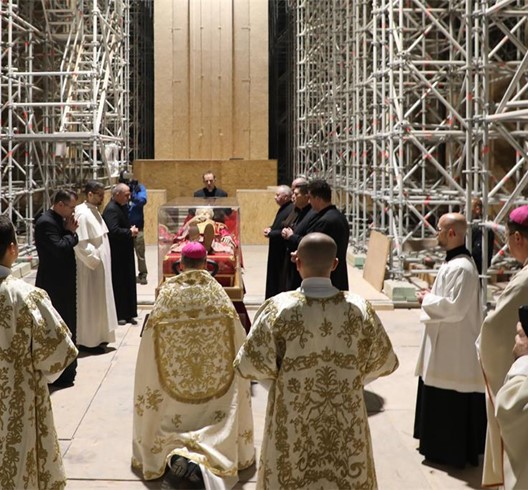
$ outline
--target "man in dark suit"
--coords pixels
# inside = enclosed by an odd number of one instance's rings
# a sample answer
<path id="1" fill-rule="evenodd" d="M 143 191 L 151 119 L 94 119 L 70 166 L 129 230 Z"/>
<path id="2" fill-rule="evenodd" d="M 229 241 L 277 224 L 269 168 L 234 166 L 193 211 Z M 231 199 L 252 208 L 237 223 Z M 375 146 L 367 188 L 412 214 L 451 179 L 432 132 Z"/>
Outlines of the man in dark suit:
<path id="1" fill-rule="evenodd" d="M 201 197 L 205 198 L 216 197 L 226 197 L 229 195 L 223 190 L 215 186 L 216 178 L 212 171 L 208 171 L 203 174 L 203 179 L 204 187 L 194 192 L 194 197 Z"/>
<path id="2" fill-rule="evenodd" d="M 302 280 L 295 263 L 291 259 L 291 253 L 296 251 L 301 240 L 305 235 L 311 222 L 317 214 L 311 207 L 309 201 L 307 181 L 295 187 L 293 191 L 293 201 L 296 212 L 294 220 L 290 223 L 285 223 L 285 226 L 280 233 L 286 242 L 286 252 L 283 267 L 285 271 L 287 290 L 297 289 L 300 285 Z"/>
<path id="3" fill-rule="evenodd" d="M 73 215 L 77 199 L 77 194 L 70 190 L 59 190 L 54 194 L 52 207 L 43 213 L 37 220 L 35 226 L 35 243 L 39 258 L 39 263 L 37 271 L 35 285 L 45 290 L 48 294 L 54 307 L 59 313 L 68 327 L 72 334 L 72 340 L 76 345 L 76 265 L 74 249 L 78 242 L 76 231 L 78 225 Z M 65 387 L 73 385 L 76 374 L 77 361 L 75 359 L 52 385 L 59 387 Z"/>
<path id="4" fill-rule="evenodd" d="M 309 224 L 305 234 L 316 232 L 324 233 L 333 238 L 337 245 L 337 251 L 338 265 L 331 275 L 332 284 L 339 289 L 347 291 L 349 290 L 346 256 L 349 240 L 350 231 L 348 222 L 344 215 L 331 202 L 331 188 L 327 182 L 321 179 L 312 180 L 308 185 L 308 192 L 310 204 L 317 214 Z"/>
<path id="5" fill-rule="evenodd" d="M 130 224 L 128 208 L 131 193 L 129 186 L 123 183 L 119 183 L 112 189 L 112 199 L 107 205 L 102 215 L 109 231 L 108 235 L 110 244 L 111 253 L 112 283 L 119 326 L 127 323 L 137 325 L 137 299 L 134 254 L 134 238 L 138 233 L 138 228 Z"/>
<path id="6" fill-rule="evenodd" d="M 275 196 L 275 202 L 280 207 L 271 226 L 264 229 L 264 235 L 269 241 L 265 297 L 266 299 L 286 290 L 285 280 L 282 266 L 286 250 L 286 245 L 284 240 L 281 235 L 284 220 L 287 218 L 293 208 L 292 197 L 292 190 L 286 185 L 282 185 L 277 188 Z"/>

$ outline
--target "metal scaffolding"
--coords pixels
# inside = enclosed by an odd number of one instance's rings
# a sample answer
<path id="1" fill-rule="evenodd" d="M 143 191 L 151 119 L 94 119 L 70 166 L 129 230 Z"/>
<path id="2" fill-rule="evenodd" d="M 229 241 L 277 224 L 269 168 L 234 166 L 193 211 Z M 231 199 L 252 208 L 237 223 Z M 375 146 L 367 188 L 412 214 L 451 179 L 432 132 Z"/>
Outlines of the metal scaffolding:
<path id="1" fill-rule="evenodd" d="M 290 5 L 296 15 L 295 116 L 295 172 L 327 178 L 350 222 L 352 243 L 358 251 L 366 248 L 370 230 L 375 229 L 393 237 L 393 248 L 389 268 L 394 278 L 408 274 L 406 266 L 415 240 L 433 236 L 438 217 L 446 211 L 461 210 L 473 226 L 499 228 L 512 206 L 525 202 L 528 152 L 528 61 L 527 38 L 528 6 L 524 0 L 354 0 L 291 0 Z M 503 261 L 504 236 L 497 232 L 494 268 Z M 483 201 L 483 216 L 477 219 L 472 216 L 471 200 L 478 197 Z M 484 260 L 483 276 L 488 271 Z"/>
<path id="2" fill-rule="evenodd" d="M 50 196 L 54 190 L 64 187 L 79 188 L 89 177 L 106 183 L 129 163 L 129 95 L 128 84 L 129 0 L 4 0 L 0 5 L 0 105 L 1 111 L 0 212 L 10 214 L 19 231 L 31 244 L 34 216 L 49 204 Z"/>

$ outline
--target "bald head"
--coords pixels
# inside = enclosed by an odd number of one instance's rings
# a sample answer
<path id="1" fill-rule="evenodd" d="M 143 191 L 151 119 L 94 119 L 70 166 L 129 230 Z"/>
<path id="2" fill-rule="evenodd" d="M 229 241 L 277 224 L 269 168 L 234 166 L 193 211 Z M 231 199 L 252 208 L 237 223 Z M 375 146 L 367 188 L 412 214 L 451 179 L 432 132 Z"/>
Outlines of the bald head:
<path id="1" fill-rule="evenodd" d="M 302 278 L 317 277 L 325 277 L 329 278 L 331 273 L 337 265 L 336 252 L 337 254 L 337 246 L 334 240 L 329 236 L 324 233 L 311 233 L 302 238 L 298 247 L 297 254 L 297 267 Z"/>
<path id="2" fill-rule="evenodd" d="M 448 213 L 441 216 L 438 225 L 438 242 L 440 246 L 447 250 L 449 250 L 465 244 L 465 235 L 467 228 L 467 222 L 464 216 L 459 213 Z"/>

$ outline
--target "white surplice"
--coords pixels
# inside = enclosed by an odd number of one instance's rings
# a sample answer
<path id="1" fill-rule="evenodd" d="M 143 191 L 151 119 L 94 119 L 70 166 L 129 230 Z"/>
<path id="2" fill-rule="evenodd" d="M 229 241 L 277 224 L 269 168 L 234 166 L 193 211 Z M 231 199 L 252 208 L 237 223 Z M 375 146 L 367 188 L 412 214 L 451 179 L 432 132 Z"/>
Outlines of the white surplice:
<path id="1" fill-rule="evenodd" d="M 0 488 L 7 490 L 30 489 L 61 489 L 65 487 L 66 480 L 53 419 L 52 408 L 47 384 L 55 380 L 69 363 L 75 359 L 77 351 L 71 340 L 69 330 L 52 305 L 46 292 L 10 275 L 10 270 L 0 266 L 0 482 Z"/>
<path id="2" fill-rule="evenodd" d="M 300 290 L 282 293 L 267 300 L 257 312 L 253 326 L 235 361 L 235 367 L 243 377 L 271 382 L 257 482 L 257 489 L 320 489 L 351 488 L 374 489 L 377 485 L 363 388 L 366 383 L 380 376 L 388 375 L 398 367 L 398 361 L 386 332 L 370 304 L 365 300 L 351 293 L 337 291 L 326 278 L 310 278 L 303 281 Z"/>
<path id="3" fill-rule="evenodd" d="M 75 249 L 77 269 L 77 344 L 88 347 L 95 347 L 105 342 L 115 342 L 115 330 L 118 323 L 112 284 L 110 247 L 108 237 L 108 229 L 97 207 L 86 202 L 75 207 L 75 217 L 79 224 L 77 231 L 79 242 Z"/>
<path id="4" fill-rule="evenodd" d="M 139 349 L 135 375 L 132 465 L 148 480 L 158 478 L 165 472 L 168 462 L 173 455 L 183 456 L 200 465 L 207 490 L 232 488 L 237 482 L 237 472 L 254 463 L 253 427 L 249 382 L 234 372 L 233 361 L 245 337 L 245 333 L 233 304 L 220 284 L 204 270 L 191 270 L 169 279 L 163 285 L 144 330 Z"/>
<path id="5" fill-rule="evenodd" d="M 483 311 L 480 298 L 481 292 L 477 269 L 471 257 L 464 254 L 459 254 L 447 262 L 443 263 L 439 270 L 430 294 L 425 295 L 422 305 L 421 320 L 425 325 L 415 375 L 421 377 L 425 385 L 448 390 L 454 390 L 461 393 L 485 393 L 484 381 L 475 346 L 482 322 Z"/>

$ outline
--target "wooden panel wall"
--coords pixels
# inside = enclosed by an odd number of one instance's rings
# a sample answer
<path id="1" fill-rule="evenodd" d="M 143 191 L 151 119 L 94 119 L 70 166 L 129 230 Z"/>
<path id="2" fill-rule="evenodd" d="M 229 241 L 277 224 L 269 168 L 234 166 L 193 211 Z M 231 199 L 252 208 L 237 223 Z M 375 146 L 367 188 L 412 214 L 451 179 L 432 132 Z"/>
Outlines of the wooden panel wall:
<path id="1" fill-rule="evenodd" d="M 134 176 L 149 189 L 165 189 L 167 193 L 167 200 L 169 201 L 177 197 L 192 197 L 194 192 L 203 187 L 202 175 L 211 169 L 217 178 L 217 187 L 224 189 L 231 197 L 235 197 L 237 189 L 264 189 L 269 186 L 276 186 L 277 178 L 277 160 L 272 160 L 135 160 L 133 166 Z"/>
<path id="2" fill-rule="evenodd" d="M 239 189 L 236 194 L 240 206 L 241 224 L 241 238 L 242 244 L 249 245 L 261 245 L 269 243 L 268 239 L 264 237 L 263 232 L 264 228 L 268 227 L 272 224 L 276 214 L 279 209 L 274 200 L 275 188 L 272 190 L 263 189 L 257 190 L 243 190 Z"/>
<path id="3" fill-rule="evenodd" d="M 158 245 L 158 213 L 159 207 L 167 202 L 167 194 L 165 190 L 153 189 L 147 188 L 147 204 L 144 208 L 144 216 L 145 220 L 144 235 L 146 245 Z"/>
<path id="4" fill-rule="evenodd" d="M 155 84 L 155 159 L 268 159 L 268 0 L 156 0 L 154 14 Z"/>

